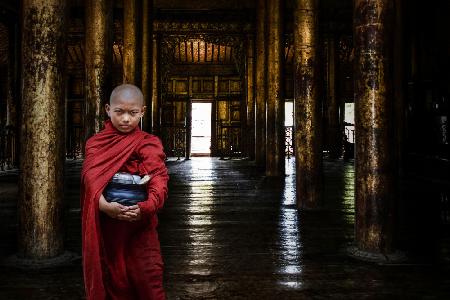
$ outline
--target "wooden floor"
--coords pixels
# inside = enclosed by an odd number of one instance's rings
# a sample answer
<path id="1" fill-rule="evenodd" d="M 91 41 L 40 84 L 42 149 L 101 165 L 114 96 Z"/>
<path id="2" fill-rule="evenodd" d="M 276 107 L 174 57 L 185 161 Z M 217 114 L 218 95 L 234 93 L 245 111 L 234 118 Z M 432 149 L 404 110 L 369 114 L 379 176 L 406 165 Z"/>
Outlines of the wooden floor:
<path id="1" fill-rule="evenodd" d="M 353 199 L 354 169 L 351 162 L 324 160 L 324 195 L 320 210 L 299 213 L 295 206 L 293 160 L 287 161 L 287 177 L 278 180 L 264 177 L 252 162 L 244 160 L 223 160 L 201 157 L 186 161 L 169 161 L 170 181 L 170 195 L 161 214 L 159 231 L 165 266 L 165 285 L 169 299 L 426 299 L 450 299 L 448 228 L 443 226 L 432 204 L 437 196 L 436 187 L 410 180 L 401 183 L 403 194 L 399 207 L 408 214 L 399 214 L 400 248 L 409 256 L 405 263 L 387 265 L 358 261 L 347 255 L 345 249 L 353 241 L 354 209 Z M 84 295 L 79 257 L 71 265 L 43 270 L 23 270 L 2 266 L 0 272 L 0 299 L 80 299 Z M 15 251 L 17 172 L 0 173 L 0 255 L 4 259 Z M 80 162 L 67 162 L 66 179 L 66 248 L 70 251 L 80 254 L 79 182 Z M 425 201 L 431 205 L 420 205 Z"/>

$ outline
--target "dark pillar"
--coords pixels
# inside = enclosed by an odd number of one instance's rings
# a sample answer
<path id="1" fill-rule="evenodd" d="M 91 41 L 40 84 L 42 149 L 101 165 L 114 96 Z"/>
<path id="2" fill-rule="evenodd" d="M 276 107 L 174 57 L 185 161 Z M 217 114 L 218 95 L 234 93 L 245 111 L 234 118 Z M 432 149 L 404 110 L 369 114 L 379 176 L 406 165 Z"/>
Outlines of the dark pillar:
<path id="1" fill-rule="evenodd" d="M 64 144 L 64 91 L 63 68 L 65 61 L 65 41 L 64 37 L 66 13 L 65 8 L 65 1 L 57 0 L 23 0 L 22 5 L 23 26 L 22 31 L 22 84 L 23 88 L 22 101 L 22 126 L 21 139 L 22 147 L 21 160 L 20 195 L 18 204 L 19 226 L 18 246 L 20 256 L 27 258 L 41 259 L 55 257 L 63 252 L 63 237 L 61 211 L 63 190 Z"/>
<path id="2" fill-rule="evenodd" d="M 7 49 L 2 49 L 2 54 L 6 54 L 6 61 L 3 61 L 0 67 L 0 71 L 2 75 L 6 75 L 6 81 L 2 87 L 5 93 L 6 101 L 6 117 L 4 114 L 5 112 L 1 112 L 0 115 L 5 116 L 6 118 L 6 123 L 3 125 L 12 126 L 17 129 L 18 122 L 17 114 L 18 116 L 17 105 L 18 102 L 13 95 L 15 90 L 15 80 L 14 76 L 16 64 L 15 34 L 15 24 L 11 24 L 7 25 L 2 23 L 0 26 L 0 37 L 3 44 L 7 46 Z M 8 50 L 4 52 L 4 50 Z"/>
<path id="3" fill-rule="evenodd" d="M 190 159 L 191 150 L 191 146 L 192 126 L 192 102 L 191 98 L 190 98 L 186 100 L 186 105 L 185 126 L 185 139 L 186 143 L 185 148 L 185 159 L 188 160 Z M 192 78 L 191 76 L 189 80 L 190 82 L 190 92 L 191 90 L 192 82 Z"/>
<path id="4" fill-rule="evenodd" d="M 159 133 L 161 121 L 160 117 L 160 113 L 159 88 L 159 39 L 157 35 L 153 35 L 152 44 L 152 83 L 151 102 L 152 124 L 152 133 L 157 134 Z"/>
<path id="5" fill-rule="evenodd" d="M 355 72 L 355 101 L 356 109 L 355 116 L 356 146 L 355 171 L 356 179 L 355 183 L 356 221 L 355 235 L 357 248 L 361 251 L 378 254 L 389 254 L 393 249 L 394 199 L 394 192 L 393 146 L 392 110 L 393 100 L 392 94 L 393 82 L 390 72 L 393 31 L 392 25 L 393 7 L 393 1 L 387 0 L 354 0 Z"/>
<path id="6" fill-rule="evenodd" d="M 16 89 L 15 85 L 17 85 L 15 81 L 16 77 L 15 71 L 16 67 L 16 44 L 16 24 L 12 24 L 8 29 L 6 35 L 2 35 L 3 41 L 8 46 L 7 67 L 6 73 L 7 71 L 6 102 L 6 125 L 13 126 L 17 131 L 18 127 L 18 108 L 17 106 L 20 101 L 16 101 L 17 95 L 14 96 L 14 92 Z"/>
<path id="7" fill-rule="evenodd" d="M 104 104 L 108 102 L 111 89 L 112 41 L 112 29 L 113 9 L 112 2 L 107 0 L 87 0 L 85 3 L 85 22 L 86 26 L 85 47 L 86 93 L 86 103 L 85 136 L 86 139 L 98 132 L 103 127 Z"/>
<path id="8" fill-rule="evenodd" d="M 283 92 L 284 86 L 282 78 L 282 69 L 284 58 L 283 33 L 283 20 L 282 15 L 283 11 L 282 0 L 267 1 L 267 83 L 266 130 L 266 176 L 284 176 L 285 172 L 284 150 L 284 97 Z"/>
<path id="9" fill-rule="evenodd" d="M 138 45 L 138 12 L 136 2 L 136 0 L 127 0 L 123 2 L 123 26 L 124 30 L 123 35 L 123 82 L 126 83 L 134 84 L 139 86 L 141 83 L 139 76 Z"/>
<path id="10" fill-rule="evenodd" d="M 404 52 L 405 54 L 404 40 L 405 34 L 403 24 L 403 12 L 404 7 L 403 0 L 395 0 L 395 9 L 394 54 L 394 80 L 395 118 L 396 123 L 394 127 L 395 133 L 395 143 L 397 156 L 395 162 L 400 175 L 403 169 L 404 158 L 403 156 L 404 148 L 406 143 L 405 134 L 406 123 L 405 92 L 406 88 L 405 79 L 405 72 L 404 74 L 405 67 Z"/>
<path id="11" fill-rule="evenodd" d="M 320 179 L 322 155 L 321 154 L 321 137 L 320 133 L 321 119 L 319 92 L 318 88 L 320 80 L 318 74 L 318 20 L 317 15 L 318 11 L 317 0 L 296 0 L 296 5 L 294 13 L 294 92 L 295 118 L 295 151 L 296 161 L 296 182 L 297 204 L 300 209 L 308 209 L 315 208 L 319 205 L 320 197 L 321 183 Z"/>
<path id="12" fill-rule="evenodd" d="M 247 38 L 247 56 L 246 65 L 247 99 L 246 111 L 247 113 L 247 123 L 246 130 L 247 150 L 250 161 L 255 159 L 255 112 L 254 79 L 255 75 L 254 68 L 254 40 L 252 35 Z"/>
<path id="13" fill-rule="evenodd" d="M 141 87 L 144 97 L 144 102 L 146 106 L 147 110 L 144 116 L 143 121 L 143 129 L 149 132 L 153 131 L 152 130 L 152 99 L 151 95 L 152 91 L 152 58 L 151 54 L 152 46 L 152 25 L 151 16 L 152 0 L 142 0 L 142 66 Z"/>
<path id="14" fill-rule="evenodd" d="M 335 39 L 333 36 L 328 39 L 328 51 L 327 55 L 328 59 L 327 78 L 328 85 L 327 96 L 327 108 L 328 128 L 327 130 L 328 142 L 330 149 L 330 157 L 335 159 L 341 157 L 342 153 L 342 139 L 341 126 L 339 120 L 339 113 L 340 103 L 337 97 L 336 92 L 336 50 Z"/>
<path id="15" fill-rule="evenodd" d="M 265 0 L 258 0 L 257 9 L 256 43 L 256 66 L 255 70 L 256 74 L 256 83 L 255 98 L 256 102 L 255 113 L 255 160 L 257 166 L 264 167 L 266 162 L 266 95 L 267 95 L 266 91 L 267 87 L 266 82 L 266 42 L 265 31 L 266 19 L 266 9 Z"/>
<path id="16" fill-rule="evenodd" d="M 6 125 L 10 126 L 14 126 L 15 129 L 17 129 L 17 105 L 15 100 L 13 96 L 13 90 L 14 88 L 12 75 L 13 77 L 12 67 L 14 67 L 14 63 L 13 63 L 9 61 L 7 67 L 5 71 L 7 72 L 6 95 Z M 11 55 L 7 58 L 12 61 L 12 59 Z M 14 41 L 10 41 L 11 44 Z"/>

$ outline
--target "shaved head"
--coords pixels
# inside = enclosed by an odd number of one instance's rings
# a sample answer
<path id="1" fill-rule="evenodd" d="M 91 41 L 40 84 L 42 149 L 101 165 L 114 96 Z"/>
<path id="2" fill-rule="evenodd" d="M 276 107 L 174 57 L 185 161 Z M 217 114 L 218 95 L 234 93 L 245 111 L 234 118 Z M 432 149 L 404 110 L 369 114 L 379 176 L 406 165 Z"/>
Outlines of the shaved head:
<path id="1" fill-rule="evenodd" d="M 144 106 L 144 99 L 143 95 L 141 91 L 137 86 L 130 84 L 123 84 L 118 86 L 113 90 L 111 94 L 109 103 L 110 105 L 114 104 L 117 99 L 119 99 L 123 101 L 135 101 L 137 100 L 140 106 Z"/>

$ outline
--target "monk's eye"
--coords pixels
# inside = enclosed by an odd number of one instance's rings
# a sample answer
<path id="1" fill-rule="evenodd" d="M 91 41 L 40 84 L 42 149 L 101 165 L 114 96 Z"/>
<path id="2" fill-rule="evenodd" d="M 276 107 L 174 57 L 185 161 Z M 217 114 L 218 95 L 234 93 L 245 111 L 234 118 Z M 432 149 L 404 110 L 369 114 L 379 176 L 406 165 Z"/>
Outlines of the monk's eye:
<path id="1" fill-rule="evenodd" d="M 138 114 L 138 112 L 137 111 L 133 111 L 132 114 L 134 116 Z"/>

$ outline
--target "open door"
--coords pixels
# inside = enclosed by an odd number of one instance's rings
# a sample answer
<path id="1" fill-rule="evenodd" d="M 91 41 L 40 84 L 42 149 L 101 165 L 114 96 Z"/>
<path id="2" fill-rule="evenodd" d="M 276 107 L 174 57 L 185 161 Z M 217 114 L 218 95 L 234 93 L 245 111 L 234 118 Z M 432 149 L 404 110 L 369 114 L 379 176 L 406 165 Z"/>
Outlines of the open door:
<path id="1" fill-rule="evenodd" d="M 211 125 L 212 125 L 211 121 L 212 103 L 210 102 L 192 102 L 192 119 L 191 142 L 191 156 L 211 156 L 211 134 L 212 130 Z"/>

